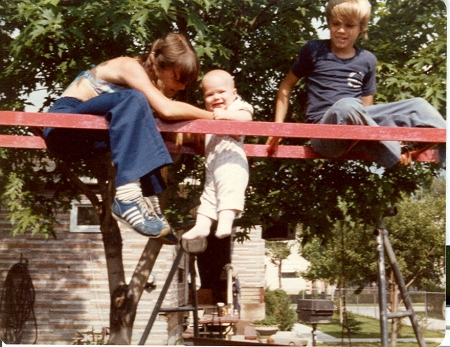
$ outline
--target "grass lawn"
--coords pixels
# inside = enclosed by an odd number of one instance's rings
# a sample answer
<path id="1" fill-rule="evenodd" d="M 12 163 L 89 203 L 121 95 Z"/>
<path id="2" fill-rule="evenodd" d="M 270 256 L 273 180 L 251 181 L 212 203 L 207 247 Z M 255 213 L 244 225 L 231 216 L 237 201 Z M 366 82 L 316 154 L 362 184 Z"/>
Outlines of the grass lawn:
<path id="1" fill-rule="evenodd" d="M 360 326 L 362 329 L 351 337 L 355 339 L 368 338 L 380 338 L 380 327 L 379 320 L 372 318 L 362 316 L 354 315 L 356 320 L 362 323 Z M 342 336 L 342 328 L 339 322 L 338 316 L 334 315 L 331 324 L 317 324 L 317 330 L 319 331 L 340 339 Z M 401 329 L 398 338 L 415 338 L 414 332 L 411 326 L 404 325 Z M 423 330 L 424 338 L 437 338 L 441 341 L 444 337 L 444 333 L 430 330 Z M 397 342 L 398 347 L 418 346 L 418 342 L 410 343 L 403 343 Z M 435 347 L 439 346 L 440 342 L 438 343 L 427 343 L 427 347 Z M 380 346 L 379 343 L 372 344 L 364 343 L 364 346 Z M 344 338 L 344 345 L 349 346 L 348 339 Z M 352 343 L 351 346 L 356 346 L 359 344 Z M 390 330 L 390 323 L 389 328 Z"/>

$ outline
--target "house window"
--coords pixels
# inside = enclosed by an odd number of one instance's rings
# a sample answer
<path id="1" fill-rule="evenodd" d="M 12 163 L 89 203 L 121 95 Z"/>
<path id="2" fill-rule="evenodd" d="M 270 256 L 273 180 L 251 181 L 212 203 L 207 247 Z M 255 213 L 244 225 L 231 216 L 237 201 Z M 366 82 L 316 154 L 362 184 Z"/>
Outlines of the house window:
<path id="1" fill-rule="evenodd" d="M 100 232 L 100 225 L 98 217 L 92 205 L 89 200 L 83 200 L 79 201 L 73 201 L 70 216 L 70 232 Z"/>
<path id="2" fill-rule="evenodd" d="M 297 278 L 299 277 L 297 272 L 282 272 L 281 277 L 284 278 Z"/>

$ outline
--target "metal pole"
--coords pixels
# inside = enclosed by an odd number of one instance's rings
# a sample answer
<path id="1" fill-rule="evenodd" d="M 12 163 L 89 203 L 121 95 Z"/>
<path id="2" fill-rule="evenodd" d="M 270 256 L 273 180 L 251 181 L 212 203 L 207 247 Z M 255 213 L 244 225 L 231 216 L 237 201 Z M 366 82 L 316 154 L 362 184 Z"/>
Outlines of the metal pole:
<path id="1" fill-rule="evenodd" d="M 318 324 L 314 323 L 312 325 L 313 328 L 312 333 L 312 346 L 316 346 L 316 335 L 317 325 Z"/>
<path id="2" fill-rule="evenodd" d="M 374 310 L 374 316 L 377 320 L 379 317 L 379 309 L 378 312 L 376 307 L 377 305 L 377 301 L 376 294 L 377 293 L 373 292 L 373 302 L 374 306 L 373 304 Z"/>
<path id="3" fill-rule="evenodd" d="M 195 264 L 196 256 L 192 254 L 189 254 L 189 269 L 191 282 L 190 285 L 190 290 L 192 297 L 192 301 L 194 308 L 193 314 L 194 328 L 194 337 L 199 337 L 199 329 L 198 306 L 198 299 L 197 294 L 196 281 Z"/>
<path id="4" fill-rule="evenodd" d="M 184 252 L 183 248 L 179 247 L 177 254 L 171 269 L 168 275 L 165 283 L 162 289 L 153 311 L 150 317 L 146 327 L 140 340 L 138 345 L 144 345 L 146 341 L 154 323 L 162 305 L 162 303 L 169 288 L 172 280 L 178 268 L 178 265 L 182 256 Z"/>
<path id="5" fill-rule="evenodd" d="M 389 342 L 388 335 L 388 320 L 387 309 L 386 286 L 385 257 L 384 256 L 383 233 L 384 223 L 384 219 L 382 218 L 379 225 L 380 229 L 375 230 L 376 239 L 377 243 L 377 251 L 378 257 L 377 261 L 379 281 L 378 282 L 379 301 L 380 319 L 381 343 L 381 347 L 388 347 Z"/>
<path id="6" fill-rule="evenodd" d="M 230 309 L 231 309 L 233 302 L 233 293 L 232 289 L 233 277 L 233 268 L 231 264 L 226 264 L 225 267 L 227 275 L 227 292 L 226 301 L 228 311 Z"/>
<path id="7" fill-rule="evenodd" d="M 416 337 L 420 347 L 426 347 L 426 344 L 416 316 L 414 312 L 413 306 L 407 289 L 402 276 L 393 250 L 388 237 L 388 232 L 384 230 L 383 234 L 384 242 L 384 246 L 392 267 L 396 280 L 398 286 L 402 295 L 407 312 L 412 312 L 409 315 Z"/>

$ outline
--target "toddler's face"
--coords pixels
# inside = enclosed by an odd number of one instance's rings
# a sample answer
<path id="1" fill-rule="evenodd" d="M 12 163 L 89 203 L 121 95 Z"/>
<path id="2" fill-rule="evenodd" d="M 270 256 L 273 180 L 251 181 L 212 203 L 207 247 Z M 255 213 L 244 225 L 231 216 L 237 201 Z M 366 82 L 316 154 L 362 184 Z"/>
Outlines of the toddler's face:
<path id="1" fill-rule="evenodd" d="M 216 108 L 220 108 L 224 109 L 228 108 L 231 104 L 236 98 L 236 90 L 233 86 L 232 80 L 218 76 L 213 76 L 206 78 L 202 81 L 203 97 L 204 95 L 205 106 L 208 111 L 211 111 Z"/>

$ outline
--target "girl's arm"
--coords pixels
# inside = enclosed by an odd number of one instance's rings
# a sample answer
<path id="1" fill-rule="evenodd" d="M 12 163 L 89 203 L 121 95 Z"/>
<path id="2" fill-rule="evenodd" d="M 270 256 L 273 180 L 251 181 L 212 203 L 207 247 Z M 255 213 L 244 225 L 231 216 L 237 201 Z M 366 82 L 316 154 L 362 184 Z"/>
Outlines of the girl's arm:
<path id="1" fill-rule="evenodd" d="M 235 110 L 237 111 L 221 109 L 217 108 L 218 109 L 214 109 L 213 113 L 214 115 L 214 119 L 219 120 L 224 120 L 245 121 L 251 121 L 252 119 L 252 115 L 249 111 L 243 110 Z"/>
<path id="2" fill-rule="evenodd" d="M 254 111 L 253 107 L 248 103 L 244 101 L 238 97 L 225 109 L 221 108 L 215 108 L 213 111 L 214 115 L 214 119 L 219 120 L 247 121 L 252 121 L 252 118 Z"/>
<path id="3" fill-rule="evenodd" d="M 100 78 L 112 83 L 121 84 L 140 91 L 145 95 L 149 103 L 161 118 L 168 120 L 208 119 L 213 119 L 213 113 L 196 107 L 186 103 L 172 100 L 167 97 L 157 88 L 153 85 L 142 66 L 136 59 L 128 57 L 120 57 L 105 62 L 95 67 L 92 71 L 95 77 Z"/>

